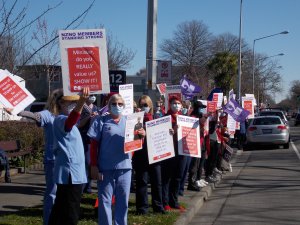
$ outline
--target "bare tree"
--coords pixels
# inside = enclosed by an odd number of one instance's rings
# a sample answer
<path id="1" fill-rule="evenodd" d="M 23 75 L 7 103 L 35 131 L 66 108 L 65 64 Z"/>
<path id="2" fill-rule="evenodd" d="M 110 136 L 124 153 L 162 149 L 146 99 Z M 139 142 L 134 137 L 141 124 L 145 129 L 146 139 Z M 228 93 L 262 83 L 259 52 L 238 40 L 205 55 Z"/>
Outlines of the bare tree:
<path id="1" fill-rule="evenodd" d="M 107 37 L 107 49 L 108 61 L 108 65 L 109 69 L 114 70 L 125 69 L 129 67 L 130 67 L 130 63 L 133 59 L 134 58 L 136 53 L 132 51 L 133 50 L 127 48 L 121 43 L 113 37 L 112 33 L 108 32 Z"/>
<path id="2" fill-rule="evenodd" d="M 184 22 L 178 25 L 176 30 L 175 30 L 171 39 L 164 40 L 160 46 L 161 53 L 163 58 L 170 60 L 172 60 L 174 67 L 180 67 L 179 71 L 183 74 L 176 74 L 180 76 L 184 74 L 188 75 L 190 79 L 196 82 L 200 79 L 196 77 L 200 75 L 200 74 L 209 58 L 210 54 L 210 44 L 212 36 L 207 27 L 202 21 L 193 20 L 193 21 Z"/>
<path id="3" fill-rule="evenodd" d="M 38 16 L 31 20 L 27 21 L 28 9 L 28 2 L 25 6 L 18 10 L 17 4 L 22 4 L 22 1 L 18 0 L 1 0 L 1 5 L 0 10 L 1 14 L 0 25 L 0 43 L 1 51 L 0 55 L 1 59 L 6 58 L 6 60 L 2 60 L 0 65 L 2 68 L 6 68 L 12 71 L 16 70 L 16 65 L 19 65 L 18 69 L 32 61 L 36 54 L 38 54 L 40 51 L 53 42 L 58 38 L 57 34 L 49 38 L 48 42 L 42 44 L 32 51 L 30 52 L 26 50 L 33 39 L 33 37 L 28 39 L 28 35 L 31 30 L 32 26 L 40 21 L 47 14 L 61 5 L 62 1 L 53 6 L 49 6 L 38 15 Z M 64 29 L 75 28 L 80 24 L 81 24 L 87 14 L 90 10 L 94 4 L 95 0 L 92 1 L 85 10 L 64 27 L 66 28 Z"/>

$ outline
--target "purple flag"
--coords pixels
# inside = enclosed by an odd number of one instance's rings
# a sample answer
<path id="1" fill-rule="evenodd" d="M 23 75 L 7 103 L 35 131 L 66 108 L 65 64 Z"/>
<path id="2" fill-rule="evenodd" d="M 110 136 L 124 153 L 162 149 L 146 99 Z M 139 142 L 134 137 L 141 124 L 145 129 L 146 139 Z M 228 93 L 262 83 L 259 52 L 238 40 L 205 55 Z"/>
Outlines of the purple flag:
<path id="1" fill-rule="evenodd" d="M 184 76 L 180 81 L 182 95 L 183 94 L 187 100 L 189 100 L 193 98 L 197 93 L 200 93 L 201 89 L 202 88 L 191 81 L 189 80 Z"/>
<path id="2" fill-rule="evenodd" d="M 232 116 L 234 120 L 238 122 L 242 122 L 246 120 L 246 119 L 250 113 L 248 110 L 246 110 L 239 105 L 232 97 L 224 107 L 223 105 L 223 110 L 231 116 Z"/>

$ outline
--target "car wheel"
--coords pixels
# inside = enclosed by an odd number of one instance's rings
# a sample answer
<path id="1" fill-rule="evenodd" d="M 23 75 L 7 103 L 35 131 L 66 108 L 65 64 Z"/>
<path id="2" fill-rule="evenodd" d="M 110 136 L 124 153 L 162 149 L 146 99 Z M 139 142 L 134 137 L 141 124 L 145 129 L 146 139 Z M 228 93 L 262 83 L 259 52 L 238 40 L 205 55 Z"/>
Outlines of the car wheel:
<path id="1" fill-rule="evenodd" d="M 283 145 L 284 149 L 289 149 L 289 142 Z"/>

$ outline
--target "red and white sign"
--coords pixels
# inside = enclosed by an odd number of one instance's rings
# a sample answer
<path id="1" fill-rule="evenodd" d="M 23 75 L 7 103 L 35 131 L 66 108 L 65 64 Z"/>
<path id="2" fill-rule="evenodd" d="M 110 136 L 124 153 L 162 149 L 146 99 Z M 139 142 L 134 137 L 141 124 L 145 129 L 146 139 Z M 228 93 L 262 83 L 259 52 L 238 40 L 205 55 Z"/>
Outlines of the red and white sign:
<path id="1" fill-rule="evenodd" d="M 177 132 L 178 142 L 178 153 L 179 155 L 183 155 L 200 158 L 201 156 L 200 134 L 200 128 L 199 119 L 197 118 L 179 115 L 177 117 L 177 122 L 178 128 Z"/>
<path id="2" fill-rule="evenodd" d="M 7 108 L 9 108 L 13 109 L 12 112 L 13 116 L 17 114 L 33 102 L 35 99 L 27 89 L 21 86 L 20 82 L 14 79 L 13 75 L 9 73 L 10 72 L 4 70 L 0 70 L 0 100 L 3 105 Z"/>
<path id="3" fill-rule="evenodd" d="M 160 93 L 160 95 L 165 95 L 166 91 L 166 83 L 159 83 L 161 84 L 157 84 L 157 88 Z"/>
<path id="4" fill-rule="evenodd" d="M 108 64 L 107 59 L 107 52 L 105 30 L 103 29 L 91 29 L 89 30 L 63 30 L 59 31 L 59 38 L 61 55 L 62 67 L 63 81 L 64 95 L 71 95 L 78 94 L 83 87 L 89 87 L 92 94 L 110 93 Z"/>
<path id="5" fill-rule="evenodd" d="M 151 164 L 171 158 L 175 156 L 173 140 L 173 136 L 171 135 L 169 131 L 172 127 L 172 122 L 171 116 L 166 116 L 157 119 L 146 122 L 146 131 L 147 145 L 149 164 Z"/>
<path id="6" fill-rule="evenodd" d="M 142 149 L 143 140 L 142 139 L 138 134 L 137 131 L 142 128 L 143 128 L 143 124 L 144 112 L 137 112 L 139 113 L 134 113 L 129 115 L 128 114 L 126 118 L 125 131 L 124 150 L 125 153 L 132 152 L 137 150 Z"/>
<path id="7" fill-rule="evenodd" d="M 160 61 L 160 59 L 157 63 L 157 75 L 156 82 L 157 84 L 161 83 L 165 83 L 169 85 L 172 83 L 172 79 L 171 75 L 172 69 L 172 61 Z"/>
<path id="8" fill-rule="evenodd" d="M 217 102 L 217 108 L 221 108 L 222 107 L 223 97 L 223 93 L 214 93 L 213 96 L 213 100 L 211 101 Z"/>
<path id="9" fill-rule="evenodd" d="M 250 118 L 254 118 L 254 107 L 253 100 L 252 98 L 242 97 L 242 107 L 246 110 L 250 112 L 249 116 L 247 117 Z"/>
<path id="10" fill-rule="evenodd" d="M 207 101 L 207 112 L 215 113 L 217 109 L 217 102 L 213 101 Z"/>

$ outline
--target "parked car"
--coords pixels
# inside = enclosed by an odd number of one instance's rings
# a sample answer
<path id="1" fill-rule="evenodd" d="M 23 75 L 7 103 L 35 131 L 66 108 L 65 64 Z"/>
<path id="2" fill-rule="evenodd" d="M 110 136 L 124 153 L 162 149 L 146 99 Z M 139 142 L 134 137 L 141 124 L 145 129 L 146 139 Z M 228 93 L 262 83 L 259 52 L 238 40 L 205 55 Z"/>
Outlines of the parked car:
<path id="1" fill-rule="evenodd" d="M 297 126 L 299 123 L 300 125 L 300 113 L 297 113 L 296 117 L 295 115 L 295 121 L 294 125 Z"/>
<path id="2" fill-rule="evenodd" d="M 43 110 L 44 110 L 45 106 L 46 106 L 46 102 L 33 102 L 33 103 L 29 105 L 29 106 L 24 109 L 27 111 L 29 111 L 34 113 L 35 112 L 39 112 Z"/>
<path id="3" fill-rule="evenodd" d="M 247 130 L 246 135 L 247 140 L 246 145 L 248 148 L 256 144 L 266 145 L 270 144 L 279 145 L 283 145 L 284 148 L 287 149 L 289 148 L 290 138 L 290 133 L 289 128 L 282 119 L 278 116 L 258 116 L 260 117 L 255 117 L 250 123 Z"/>
<path id="4" fill-rule="evenodd" d="M 286 125 L 289 125 L 288 120 L 285 115 L 285 114 L 282 110 L 274 109 L 265 109 L 262 111 L 260 111 L 258 116 L 279 116 L 283 121 Z"/>

